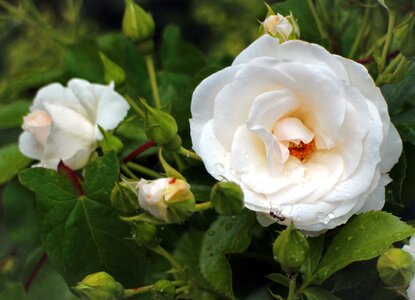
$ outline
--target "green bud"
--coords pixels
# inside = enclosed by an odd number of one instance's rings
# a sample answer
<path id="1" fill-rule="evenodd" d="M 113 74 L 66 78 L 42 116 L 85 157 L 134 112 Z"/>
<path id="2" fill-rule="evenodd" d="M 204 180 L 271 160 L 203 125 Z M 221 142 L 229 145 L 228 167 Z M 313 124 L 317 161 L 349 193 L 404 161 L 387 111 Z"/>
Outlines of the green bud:
<path id="1" fill-rule="evenodd" d="M 134 187 L 138 182 L 129 182 L 125 181 L 119 183 L 115 183 L 115 185 L 111 193 L 111 203 L 114 208 L 122 215 L 126 216 L 135 214 L 139 208 L 138 199 L 138 195 L 137 191 Z"/>
<path id="2" fill-rule="evenodd" d="M 158 280 L 153 286 L 153 288 L 151 294 L 153 300 L 171 300 L 175 299 L 176 291 L 175 287 L 174 286 L 170 281 L 166 280 Z"/>
<path id="3" fill-rule="evenodd" d="M 244 207 L 244 195 L 242 190 L 238 184 L 231 182 L 219 182 L 214 185 L 211 191 L 210 200 L 216 212 L 221 215 L 235 215 L 240 213 Z"/>
<path id="4" fill-rule="evenodd" d="M 132 234 L 133 237 L 135 241 L 136 241 L 141 245 L 147 247 L 151 247 L 149 248 L 156 246 L 158 242 L 157 239 L 156 232 L 157 234 L 157 229 L 155 225 L 153 224 L 148 223 L 144 222 L 136 222 L 131 224 Z"/>
<path id="5" fill-rule="evenodd" d="M 156 109 L 148 105 L 148 104 L 145 100 L 141 98 L 140 100 L 145 110 L 145 121 L 146 133 L 149 139 L 160 145 L 168 145 L 172 143 L 177 145 L 177 135 L 178 129 L 177 124 L 174 118 L 169 114 L 158 109 Z"/>
<path id="6" fill-rule="evenodd" d="M 104 138 L 100 140 L 98 144 L 102 149 L 104 153 L 107 153 L 113 151 L 117 153 L 121 152 L 123 148 L 123 144 L 119 138 L 118 138 L 110 132 L 107 131 L 100 126 L 98 124 L 98 127 L 100 131 Z"/>
<path id="7" fill-rule="evenodd" d="M 106 83 L 110 83 L 113 82 L 117 86 L 124 82 L 126 78 L 126 75 L 124 71 L 121 67 L 111 60 L 104 54 L 101 52 L 99 52 L 100 57 L 103 64 L 104 70 L 104 79 Z"/>
<path id="8" fill-rule="evenodd" d="M 398 41 L 397 49 L 406 57 L 409 58 L 415 58 L 415 18 L 412 14 L 402 25 L 396 30 L 395 37 Z"/>
<path id="9" fill-rule="evenodd" d="M 160 178 L 160 179 L 149 181 L 143 179 L 138 183 L 139 193 L 138 198 L 140 207 L 147 211 L 154 217 L 167 223 L 178 223 L 183 221 L 192 215 L 195 210 L 195 198 L 193 194 L 190 190 L 189 184 L 183 180 L 174 178 Z"/>
<path id="10" fill-rule="evenodd" d="M 288 227 L 278 236 L 273 245 L 273 250 L 274 258 L 279 264 L 280 262 L 282 268 L 285 272 L 290 273 L 298 271 L 306 259 L 309 254 L 309 246 L 308 242 L 301 232 L 299 232 L 292 224 Z"/>
<path id="11" fill-rule="evenodd" d="M 155 24 L 153 19 L 151 15 L 144 11 L 140 6 L 136 4 L 134 0 L 125 0 L 125 9 L 122 27 L 123 34 L 134 42 L 142 42 L 150 39 L 153 37 L 155 30 Z"/>
<path id="12" fill-rule="evenodd" d="M 385 284 L 392 287 L 400 287 L 408 285 L 410 281 L 413 277 L 415 272 L 415 262 L 410 254 L 400 249 L 396 248 L 391 248 L 380 256 L 377 263 L 377 267 L 380 277 Z"/>
<path id="13" fill-rule="evenodd" d="M 97 272 L 99 273 L 94 273 L 87 276 L 72 289 L 83 299 L 86 300 L 114 300 L 123 299 L 124 290 L 123 286 L 119 283 L 110 275 L 104 272 Z"/>
<path id="14" fill-rule="evenodd" d="M 170 143 L 163 145 L 163 148 L 167 150 L 172 152 L 176 152 L 181 148 L 182 144 L 182 140 L 179 135 L 176 135 L 176 137 Z"/>

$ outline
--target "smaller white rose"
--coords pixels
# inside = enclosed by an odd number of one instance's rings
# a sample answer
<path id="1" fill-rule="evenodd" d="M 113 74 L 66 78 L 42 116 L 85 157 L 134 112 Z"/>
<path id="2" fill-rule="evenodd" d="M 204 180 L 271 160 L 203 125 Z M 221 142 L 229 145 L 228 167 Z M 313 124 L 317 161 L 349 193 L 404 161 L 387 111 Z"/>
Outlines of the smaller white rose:
<path id="1" fill-rule="evenodd" d="M 84 167 L 88 162 L 91 152 L 95 150 L 98 140 L 102 139 L 102 135 L 99 130 L 98 125 L 107 130 L 114 129 L 125 117 L 129 108 L 127 101 L 115 91 L 113 85 L 92 84 L 87 81 L 79 79 L 74 79 L 68 82 L 68 87 L 64 87 L 58 83 L 47 85 L 39 90 L 30 109 L 30 113 L 24 117 L 24 122 L 22 126 L 24 130 L 19 139 L 19 149 L 25 156 L 41 161 L 35 166 L 56 169 L 60 160 L 74 170 Z"/>
<path id="2" fill-rule="evenodd" d="M 413 258 L 415 261 L 415 236 L 414 236 L 410 238 L 409 245 L 402 246 L 404 247 L 401 249 L 409 253 Z M 408 300 L 415 300 L 415 275 L 410 282 L 407 292 Z"/>
<path id="3" fill-rule="evenodd" d="M 299 36 L 299 29 L 296 23 L 292 21 L 292 16 L 285 17 L 280 14 L 271 15 L 266 18 L 262 24 L 263 24 L 265 32 L 271 35 L 280 39 L 280 42 L 283 42 L 289 40 L 291 36 Z"/>
<path id="4" fill-rule="evenodd" d="M 170 221 L 168 214 L 168 202 L 173 202 L 180 199 L 175 198 L 182 197 L 183 191 L 187 196 L 191 186 L 184 180 L 173 178 L 161 178 L 156 180 L 150 181 L 142 179 L 138 182 L 137 187 L 139 191 L 138 195 L 138 199 L 140 207 L 149 212 L 153 216 L 158 219 L 169 223 Z"/>

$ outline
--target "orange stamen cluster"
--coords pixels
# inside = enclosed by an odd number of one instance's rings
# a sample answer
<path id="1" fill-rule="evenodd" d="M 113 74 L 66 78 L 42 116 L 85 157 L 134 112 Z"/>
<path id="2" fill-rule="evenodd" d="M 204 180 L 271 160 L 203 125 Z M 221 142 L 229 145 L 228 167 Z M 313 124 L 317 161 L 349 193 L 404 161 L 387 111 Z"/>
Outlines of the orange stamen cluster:
<path id="1" fill-rule="evenodd" d="M 301 141 L 298 145 L 294 143 L 290 142 L 289 145 L 288 149 L 290 153 L 290 155 L 297 157 L 300 161 L 308 160 L 311 154 L 315 147 L 315 144 L 313 139 L 310 143 L 306 144 L 302 143 Z"/>

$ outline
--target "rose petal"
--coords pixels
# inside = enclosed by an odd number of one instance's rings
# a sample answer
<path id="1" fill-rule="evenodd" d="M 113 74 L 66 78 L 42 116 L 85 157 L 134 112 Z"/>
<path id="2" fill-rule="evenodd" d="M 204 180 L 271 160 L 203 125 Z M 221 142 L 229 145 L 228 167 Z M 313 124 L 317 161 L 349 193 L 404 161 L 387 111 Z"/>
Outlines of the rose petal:
<path id="1" fill-rule="evenodd" d="M 384 141 L 385 147 L 385 153 L 383 154 L 383 158 L 380 164 L 380 170 L 382 173 L 386 173 L 390 171 L 394 165 L 398 162 L 403 149 L 402 141 L 394 125 L 391 123 L 387 138 L 385 143 Z"/>
<path id="2" fill-rule="evenodd" d="M 278 39 L 274 38 L 267 34 L 265 34 L 259 38 L 253 43 L 250 45 L 237 56 L 231 65 L 234 66 L 249 62 L 253 59 L 259 57 L 274 57 L 276 52 L 277 52 L 279 47 L 279 43 Z"/>
<path id="3" fill-rule="evenodd" d="M 35 159 L 39 160 L 42 158 L 43 150 L 43 146 L 38 142 L 36 140 L 29 132 L 24 132 L 20 135 L 19 140 L 19 150 L 26 156 Z"/>

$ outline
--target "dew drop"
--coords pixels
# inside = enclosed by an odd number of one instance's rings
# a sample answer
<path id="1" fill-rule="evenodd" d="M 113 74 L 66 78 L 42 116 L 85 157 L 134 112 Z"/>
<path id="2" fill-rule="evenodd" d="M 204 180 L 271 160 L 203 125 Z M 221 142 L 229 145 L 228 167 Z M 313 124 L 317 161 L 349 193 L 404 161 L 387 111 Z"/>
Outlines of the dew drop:
<path id="1" fill-rule="evenodd" d="M 216 165 L 215 163 L 215 168 L 219 173 L 223 173 L 225 170 L 223 164 L 219 163 L 217 163 Z"/>
<path id="2" fill-rule="evenodd" d="M 277 257 L 275 256 L 272 257 L 274 258 L 272 259 L 277 260 Z"/>
<path id="3" fill-rule="evenodd" d="M 228 223 L 227 225 L 226 223 L 225 229 L 227 230 L 231 230 L 233 226 L 232 223 Z"/>
<path id="4" fill-rule="evenodd" d="M 371 125 L 373 123 L 373 119 L 370 119 L 369 122 Z"/>
<path id="5" fill-rule="evenodd" d="M 215 232 L 211 230 L 209 232 L 208 230 L 208 235 L 211 236 L 215 235 Z"/>
<path id="6" fill-rule="evenodd" d="M 336 217 L 334 213 L 331 213 L 327 216 L 331 219 L 334 219 Z"/>

